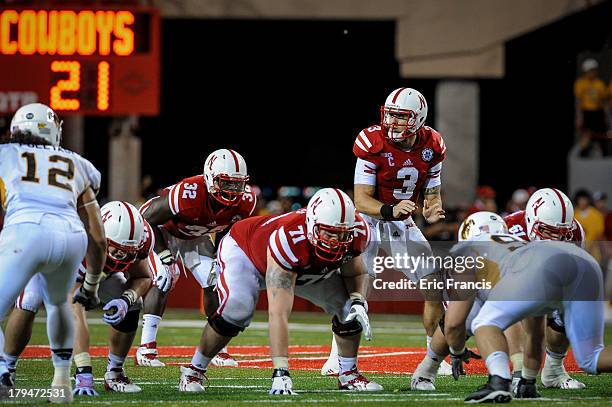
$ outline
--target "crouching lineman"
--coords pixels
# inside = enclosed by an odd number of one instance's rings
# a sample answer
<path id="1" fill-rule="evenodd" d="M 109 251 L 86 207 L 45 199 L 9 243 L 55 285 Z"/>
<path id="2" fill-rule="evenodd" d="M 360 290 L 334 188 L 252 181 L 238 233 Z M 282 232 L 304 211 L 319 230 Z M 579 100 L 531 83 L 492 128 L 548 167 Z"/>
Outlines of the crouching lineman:
<path id="1" fill-rule="evenodd" d="M 591 374 L 612 372 L 612 346 L 604 347 L 603 341 L 604 327 L 604 309 L 602 272 L 596 260 L 584 250 L 573 244 L 555 241 L 544 241 L 528 244 L 509 253 L 502 259 L 501 278 L 492 290 L 471 326 L 481 355 L 485 358 L 489 376 L 488 382 L 466 398 L 466 402 L 474 403 L 485 402 L 507 402 L 511 400 L 511 377 L 509 369 L 508 346 L 502 331 L 522 319 L 526 337 L 524 343 L 524 360 L 521 380 L 516 391 L 526 397 L 537 397 L 535 381 L 541 362 L 545 323 L 545 315 L 559 309 L 561 313 L 567 337 L 573 349 L 574 357 L 582 370 Z"/>
<path id="2" fill-rule="evenodd" d="M 572 241 L 584 248 L 584 231 L 580 223 L 574 219 L 574 213 L 573 206 L 569 198 L 562 192 L 554 188 L 544 188 L 536 191 L 527 202 L 525 210 L 515 212 L 503 218 L 506 223 L 511 234 L 526 241 L 553 240 Z M 565 334 L 565 329 L 558 311 L 554 311 L 547 319 L 546 340 L 546 356 L 541 375 L 542 384 L 549 388 L 572 389 L 581 389 L 586 387 L 583 383 L 569 376 L 563 364 L 569 347 L 569 343 Z"/>
<path id="3" fill-rule="evenodd" d="M 208 321 L 190 365 L 181 367 L 180 391 L 205 391 L 202 382 L 209 363 L 218 351 L 250 324 L 260 291 L 266 288 L 268 297 L 270 349 L 274 369 L 270 394 L 294 394 L 288 363 L 288 319 L 292 308 L 294 295 L 307 299 L 333 316 L 332 325 L 339 351 L 339 368 L 338 385 L 341 390 L 374 391 L 383 390 L 382 386 L 364 377 L 357 368 L 357 356 L 362 330 L 367 340 L 372 338 L 364 295 L 367 283 L 367 271 L 360 255 L 366 248 L 369 241 L 369 229 L 347 195 L 338 189 L 327 188 L 319 191 L 312 197 L 305 210 L 300 210 L 277 216 L 259 216 L 237 222 L 221 242 L 217 258 L 221 269 L 217 287 L 220 303 L 218 310 Z"/>
<path id="4" fill-rule="evenodd" d="M 161 195 L 150 200 L 141 207 L 141 212 L 146 220 L 152 225 L 156 238 L 155 250 L 165 266 L 157 269 L 153 287 L 144 299 L 143 325 L 141 343 L 136 355 L 136 363 L 141 366 L 161 367 L 165 364 L 158 359 L 156 336 L 165 308 L 169 293 L 179 275 L 177 266 L 180 262 L 188 269 L 203 289 L 207 316 L 212 316 L 218 306 L 217 294 L 213 291 L 216 279 L 216 269 L 214 260 L 216 248 L 210 236 L 226 232 L 229 227 L 239 220 L 251 216 L 256 206 L 256 196 L 247 183 L 249 179 L 246 162 L 240 154 L 230 149 L 221 149 L 215 151 L 208 156 L 205 162 L 202 175 L 193 176 L 165 189 Z M 237 362 L 224 350 L 211 362 L 216 366 L 237 366 Z"/>
<path id="5" fill-rule="evenodd" d="M 109 391 L 132 393 L 141 391 L 140 387 L 134 384 L 124 372 L 123 365 L 136 333 L 142 302 L 141 298 L 151 286 L 151 278 L 148 261 L 155 261 L 160 265 L 159 260 L 154 258 L 151 250 L 154 238 L 150 226 L 144 221 L 136 208 L 129 203 L 114 201 L 108 203 L 101 208 L 104 230 L 108 244 L 108 249 L 104 271 L 105 278 L 100 282 L 98 295 L 105 311 L 103 318 L 105 322 L 111 325 L 109 332 L 109 349 L 107 370 L 104 376 L 104 388 Z M 8 322 L 5 349 L 8 366 L 14 374 L 18 359 L 30 340 L 34 318 L 42 302 L 42 276 L 38 274 L 32 278 L 19 298 Z M 82 285 L 75 292 L 73 308 L 76 324 L 74 359 L 76 367 L 74 395 L 97 395 L 94 387 L 91 359 L 89 353 L 89 334 L 85 310 L 93 308 L 96 304 L 86 301 L 82 293 Z M 77 282 L 81 285 L 85 274 L 85 267 L 81 265 Z"/>

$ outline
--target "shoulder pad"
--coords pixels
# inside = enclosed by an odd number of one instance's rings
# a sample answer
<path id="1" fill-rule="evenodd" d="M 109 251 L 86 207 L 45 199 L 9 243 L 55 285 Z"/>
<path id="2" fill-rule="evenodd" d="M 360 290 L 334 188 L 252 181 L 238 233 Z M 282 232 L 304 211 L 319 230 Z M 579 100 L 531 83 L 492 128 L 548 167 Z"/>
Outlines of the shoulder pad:
<path id="1" fill-rule="evenodd" d="M 354 143 L 353 152 L 357 158 L 366 158 L 381 151 L 384 145 L 382 130 L 379 124 L 360 131 Z"/>

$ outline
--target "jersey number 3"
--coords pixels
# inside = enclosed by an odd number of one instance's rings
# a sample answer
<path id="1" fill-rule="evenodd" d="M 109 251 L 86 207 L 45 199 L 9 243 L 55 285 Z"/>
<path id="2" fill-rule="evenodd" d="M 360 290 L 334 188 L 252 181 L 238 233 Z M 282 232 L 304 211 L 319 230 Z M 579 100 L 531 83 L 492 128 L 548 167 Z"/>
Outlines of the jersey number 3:
<path id="1" fill-rule="evenodd" d="M 68 183 L 60 182 L 61 178 L 65 178 L 69 181 L 74 178 L 74 162 L 70 159 L 66 157 L 58 155 L 54 155 L 47 157 L 51 163 L 65 163 L 65 168 L 52 167 L 48 169 L 48 174 L 47 181 L 48 185 L 58 187 L 72 192 L 72 186 Z M 25 152 L 21 155 L 26 161 L 26 175 L 21 178 L 22 181 L 37 183 L 41 182 L 37 175 L 36 155 L 31 152 Z"/>
<path id="2" fill-rule="evenodd" d="M 397 173 L 397 178 L 404 181 L 403 182 L 402 188 L 398 188 L 393 190 L 393 195 L 395 199 L 402 200 L 406 200 L 411 198 L 413 194 L 418 178 L 419 174 L 417 169 L 413 167 L 402 167 Z"/>

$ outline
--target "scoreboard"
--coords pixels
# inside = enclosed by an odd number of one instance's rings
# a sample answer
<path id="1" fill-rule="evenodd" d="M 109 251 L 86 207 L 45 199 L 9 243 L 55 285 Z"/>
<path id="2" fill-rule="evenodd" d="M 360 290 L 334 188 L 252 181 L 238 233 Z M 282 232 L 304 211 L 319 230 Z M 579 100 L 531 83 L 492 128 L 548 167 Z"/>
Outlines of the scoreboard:
<path id="1" fill-rule="evenodd" d="M 130 114 L 159 115 L 160 71 L 160 18 L 157 9 L 127 6 L 110 8 L 62 8 L 28 9 L 10 8 L 0 9 L 0 113 L 12 113 L 21 105 L 36 101 L 49 105 L 60 114 L 109 115 L 126 115 Z"/>

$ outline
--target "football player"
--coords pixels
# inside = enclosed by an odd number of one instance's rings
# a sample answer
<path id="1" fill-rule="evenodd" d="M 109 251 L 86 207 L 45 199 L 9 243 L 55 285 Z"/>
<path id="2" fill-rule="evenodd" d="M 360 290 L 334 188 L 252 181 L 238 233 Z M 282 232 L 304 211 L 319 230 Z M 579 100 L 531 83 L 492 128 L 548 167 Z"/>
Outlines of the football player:
<path id="1" fill-rule="evenodd" d="M 136 333 L 142 301 L 142 297 L 151 286 L 151 276 L 149 262 L 161 264 L 152 251 L 154 237 L 151 228 L 133 205 L 120 201 L 112 201 L 103 206 L 101 211 L 105 234 L 108 244 L 108 251 L 104 269 L 104 277 L 100 284 L 98 293 L 105 312 L 103 318 L 105 322 L 111 325 L 109 329 L 109 349 L 107 370 L 104 376 L 104 386 L 106 390 L 120 392 L 140 392 L 140 387 L 134 384 L 124 372 L 123 365 Z M 28 344 L 31 334 L 35 316 L 42 302 L 42 276 L 38 274 L 33 277 L 17 300 L 16 305 L 7 324 L 5 350 L 9 371 L 14 374 L 16 369 L 19 356 Z M 77 281 L 78 286 L 73 307 L 76 325 L 74 362 L 76 366 L 74 395 L 97 395 L 94 385 L 91 358 L 89 352 L 89 334 L 85 307 L 78 302 L 82 300 L 82 294 L 78 291 L 82 285 L 86 269 L 86 265 L 80 264 Z"/>
<path id="2" fill-rule="evenodd" d="M 560 241 L 546 240 L 527 244 L 507 254 L 501 262 L 501 278 L 489 294 L 488 298 L 471 325 L 480 353 L 485 360 L 489 375 L 488 382 L 465 399 L 468 403 L 493 402 L 507 402 L 511 400 L 511 378 L 506 340 L 502 330 L 522 320 L 525 333 L 522 377 L 515 392 L 522 397 L 538 397 L 535 380 L 541 364 L 545 327 L 545 316 L 555 310 L 560 310 L 568 339 L 572 347 L 575 359 L 582 370 L 590 374 L 612 372 L 612 346 L 604 347 L 604 309 L 602 271 L 596 260 L 584 250 L 576 245 Z"/>
<path id="3" fill-rule="evenodd" d="M 429 224 L 445 218 L 440 192 L 442 163 L 446 155 L 446 147 L 440 134 L 434 129 L 425 125 L 428 109 L 427 102 L 421 93 L 411 88 L 399 88 L 390 93 L 380 111 L 380 123 L 364 129 L 358 134 L 353 147 L 353 152 L 357 159 L 355 170 L 354 187 L 356 209 L 361 213 L 373 232 L 372 240 L 377 243 L 370 246 L 364 262 L 372 274 L 373 257 L 378 255 L 379 248 L 386 249 L 388 256 L 405 253 L 410 242 L 420 242 L 426 244 L 426 239 L 414 222 L 412 216 L 423 195 L 423 216 Z M 423 314 L 423 322 L 427 336 L 428 347 L 443 311 L 441 302 L 426 300 Z M 320 372 L 324 375 L 337 374 L 336 346 L 332 342 L 332 353 Z M 405 270 L 408 278 L 415 282 L 433 271 L 421 268 L 413 273 Z M 439 374 L 450 374 L 450 366 L 444 361 Z"/>
<path id="4" fill-rule="evenodd" d="M 536 191 L 529 199 L 525 210 L 515 212 L 504 218 L 511 234 L 526 241 L 555 240 L 574 241 L 584 248 L 584 231 L 581 224 L 574 217 L 573 205 L 568 197 L 562 192 L 554 188 L 544 188 Z M 541 375 L 542 384 L 546 387 L 565 389 L 581 389 L 585 387 L 583 383 L 569 376 L 564 366 L 563 362 L 567 354 L 569 343 L 565 334 L 561 315 L 556 311 L 551 313 L 547 321 L 546 338 L 547 342 L 545 362 Z M 516 385 L 516 376 L 513 380 Z"/>
<path id="5" fill-rule="evenodd" d="M 372 338 L 365 297 L 368 276 L 361 255 L 369 241 L 369 227 L 355 210 L 353 203 L 345 193 L 335 188 L 326 188 L 319 191 L 310 199 L 307 208 L 277 216 L 258 216 L 237 222 L 221 242 L 217 258 L 221 268 L 217 284 L 220 300 L 220 306 L 204 328 L 200 342 L 189 365 L 181 367 L 179 391 L 204 392 L 203 382 L 208 365 L 216 353 L 249 325 L 261 290 L 267 289 L 270 349 L 274 369 L 270 394 L 294 394 L 288 361 L 288 321 L 295 295 L 307 299 L 333 316 L 332 327 L 339 348 L 339 368 L 338 385 L 340 390 L 375 391 L 384 389 L 360 373 L 357 367 L 357 356 L 362 330 L 367 340 Z"/>
<path id="6" fill-rule="evenodd" d="M 52 402 L 72 402 L 72 392 L 69 371 L 72 357 L 74 331 L 70 305 L 67 300 L 77 267 L 86 254 L 89 267 L 85 275 L 82 294 L 85 302 L 92 304 L 99 302 L 97 292 L 106 253 L 106 243 L 96 193 L 100 185 L 101 174 L 90 162 L 75 153 L 60 147 L 62 130 L 59 118 L 51 108 L 38 102 L 18 108 L 11 122 L 9 135 L 0 145 L 0 203 L 5 214 L 4 224 L 0 236 L 0 316 L 4 317 L 29 281 L 37 273 L 41 273 L 43 299 L 47 312 L 47 330 L 54 369 Z M 11 387 L 13 383 L 4 358 L 0 356 L 0 387 Z M 4 335 L 0 329 L 0 349 L 4 349 Z"/>
<path id="7" fill-rule="evenodd" d="M 215 234 L 217 243 L 230 226 L 240 220 L 251 216 L 256 206 L 256 196 L 247 183 L 249 179 L 246 162 L 240 154 L 230 149 L 221 149 L 215 151 L 208 156 L 205 162 L 202 175 L 193 176 L 165 189 L 161 195 L 150 200 L 141 207 L 141 212 L 146 220 L 152 225 L 156 238 L 155 250 L 164 265 L 155 271 L 154 285 L 145 298 L 141 344 L 137 351 L 136 361 L 139 366 L 165 366 L 157 357 L 156 340 L 157 332 L 165 307 L 169 290 L 173 287 L 179 275 L 179 265 L 184 265 L 192 274 L 204 290 L 206 314 L 209 318 L 218 308 L 218 298 L 214 290 L 217 272 L 214 260 L 216 249 L 210 236 Z M 213 362 L 216 366 L 237 366 L 237 362 L 223 349 Z"/>

